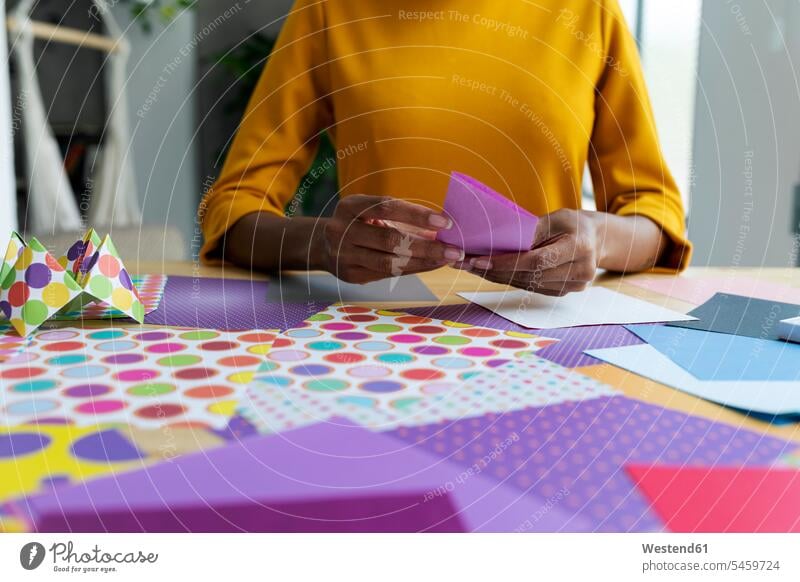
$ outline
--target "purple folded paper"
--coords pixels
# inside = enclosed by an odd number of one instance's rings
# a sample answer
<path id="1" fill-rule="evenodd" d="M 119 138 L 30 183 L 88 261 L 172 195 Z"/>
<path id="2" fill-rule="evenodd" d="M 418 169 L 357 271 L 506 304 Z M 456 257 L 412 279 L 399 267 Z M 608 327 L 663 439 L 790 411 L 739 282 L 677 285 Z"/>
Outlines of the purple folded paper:
<path id="1" fill-rule="evenodd" d="M 461 248 L 469 255 L 486 255 L 529 250 L 533 244 L 538 218 L 502 195 L 475 179 L 462 173 L 452 172 L 444 205 L 444 212 L 454 221 L 451 230 L 441 231 L 437 237 L 439 241 Z"/>
<path id="2" fill-rule="evenodd" d="M 269 281 L 243 279 L 169 276 L 159 308 L 145 316 L 145 324 L 232 330 L 255 329 L 289 329 L 299 326 L 305 319 L 329 306 L 331 302 L 309 301 L 301 303 L 278 303 L 266 301 Z"/>
<path id="3" fill-rule="evenodd" d="M 245 531 L 274 532 L 299 531 L 305 532 L 513 531 L 523 519 L 540 511 L 546 500 L 510 488 L 414 446 L 338 419 L 279 434 L 246 439 L 228 446 L 181 457 L 144 469 L 98 479 L 13 502 L 14 513 L 42 532 L 112 532 Z M 536 523 L 535 531 L 559 530 L 566 518 L 559 508 L 553 508 Z M 570 524 L 585 532 L 589 522 L 578 520 Z"/>

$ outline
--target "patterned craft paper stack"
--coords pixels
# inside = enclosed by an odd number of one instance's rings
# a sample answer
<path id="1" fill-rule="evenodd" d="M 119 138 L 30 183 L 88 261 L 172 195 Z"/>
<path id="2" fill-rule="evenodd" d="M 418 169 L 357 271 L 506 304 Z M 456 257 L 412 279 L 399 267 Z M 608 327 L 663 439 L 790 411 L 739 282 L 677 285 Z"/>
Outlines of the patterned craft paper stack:
<path id="1" fill-rule="evenodd" d="M 302 391 L 290 394 L 282 388 L 264 383 L 261 374 L 256 376 L 257 386 L 248 388 L 249 408 L 244 413 L 264 431 L 281 430 L 337 415 L 346 416 L 359 424 L 379 430 L 390 430 L 400 426 L 417 426 L 444 421 L 476 417 L 489 413 L 502 413 L 530 407 L 542 407 L 564 402 L 588 400 L 617 394 L 616 390 L 605 384 L 537 356 L 529 356 L 519 360 L 515 360 L 468 378 L 456 390 L 421 398 L 400 409 L 389 412 L 379 407 L 358 406 L 349 401 L 343 402 Z"/>
<path id="2" fill-rule="evenodd" d="M 122 423 L 144 428 L 183 427 L 224 429 L 269 349 L 274 333 L 262 331 L 227 332 L 207 330 L 129 326 L 123 327 L 104 326 L 93 328 L 69 327 L 37 330 L 26 342 L 6 342 L 6 337 L 0 336 L 0 343 L 11 344 L 11 352 L 0 368 L 0 426 L 51 423 L 91 426 L 101 423 Z"/>
<path id="3" fill-rule="evenodd" d="M 263 432 L 275 432 L 316 422 L 338 414 L 370 428 L 385 429 L 408 418 L 408 411 L 424 400 L 443 398 L 460 390 L 465 380 L 518 359 L 527 357 L 558 340 L 525 333 L 499 331 L 460 323 L 356 306 L 334 306 L 309 318 L 305 326 L 288 331 L 278 338 L 248 390 L 248 400 L 241 413 Z"/>
<path id="4" fill-rule="evenodd" d="M 145 308 L 129 274 L 125 268 L 113 243 L 107 235 L 103 240 L 91 229 L 83 239 L 75 243 L 66 254 L 57 261 L 38 240 L 34 239 L 26 245 L 16 233 L 12 234 L 5 257 L 0 285 L 0 310 L 20 335 L 27 336 L 60 311 L 74 311 L 93 301 L 115 309 L 138 322 L 142 323 L 145 313 Z"/>

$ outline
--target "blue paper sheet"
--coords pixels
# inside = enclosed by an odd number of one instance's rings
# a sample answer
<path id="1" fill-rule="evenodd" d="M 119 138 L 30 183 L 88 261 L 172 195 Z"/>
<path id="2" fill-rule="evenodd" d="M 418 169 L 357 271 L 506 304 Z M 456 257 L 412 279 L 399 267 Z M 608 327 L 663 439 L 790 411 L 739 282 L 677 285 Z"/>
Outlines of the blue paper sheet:
<path id="1" fill-rule="evenodd" d="M 800 380 L 800 345 L 778 341 L 660 325 L 633 325 L 625 327 L 697 378 L 703 380 L 786 381 Z"/>

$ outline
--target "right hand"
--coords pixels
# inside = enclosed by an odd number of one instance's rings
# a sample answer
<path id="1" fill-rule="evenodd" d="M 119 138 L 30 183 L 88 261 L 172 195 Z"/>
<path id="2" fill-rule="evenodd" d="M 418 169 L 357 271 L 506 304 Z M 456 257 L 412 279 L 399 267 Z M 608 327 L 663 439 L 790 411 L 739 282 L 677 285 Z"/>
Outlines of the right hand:
<path id="1" fill-rule="evenodd" d="M 321 236 L 323 263 L 325 269 L 342 280 L 351 283 L 365 283 L 391 277 L 433 270 L 448 264 L 453 264 L 464 260 L 464 251 L 435 240 L 437 232 L 453 227 L 450 219 L 423 206 L 392 197 L 361 195 L 349 195 L 340 200 L 331 218 L 326 219 Z"/>

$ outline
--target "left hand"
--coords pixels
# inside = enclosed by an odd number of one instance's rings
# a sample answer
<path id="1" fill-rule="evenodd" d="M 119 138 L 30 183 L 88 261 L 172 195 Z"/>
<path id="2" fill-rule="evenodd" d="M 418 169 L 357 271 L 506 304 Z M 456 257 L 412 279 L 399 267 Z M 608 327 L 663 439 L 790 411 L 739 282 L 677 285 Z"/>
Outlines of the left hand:
<path id="1" fill-rule="evenodd" d="M 593 281 L 600 262 L 601 244 L 599 213 L 568 209 L 562 209 L 540 218 L 537 228 L 533 247 L 530 251 L 492 256 L 473 257 L 455 266 L 471 272 L 493 282 L 505 284 L 550 296 L 562 296 L 571 292 L 582 291 Z"/>

